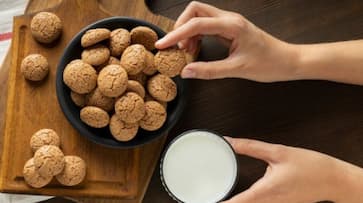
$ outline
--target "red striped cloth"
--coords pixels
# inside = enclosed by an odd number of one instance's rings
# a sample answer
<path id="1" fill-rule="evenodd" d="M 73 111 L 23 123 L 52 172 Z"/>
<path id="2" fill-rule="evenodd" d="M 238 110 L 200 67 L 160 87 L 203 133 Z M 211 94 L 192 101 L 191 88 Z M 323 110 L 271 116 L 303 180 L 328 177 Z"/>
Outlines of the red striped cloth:
<path id="1" fill-rule="evenodd" d="M 11 39 L 12 35 L 12 33 L 11 32 L 8 32 L 4 33 L 0 33 L 0 41 L 3 41 Z"/>

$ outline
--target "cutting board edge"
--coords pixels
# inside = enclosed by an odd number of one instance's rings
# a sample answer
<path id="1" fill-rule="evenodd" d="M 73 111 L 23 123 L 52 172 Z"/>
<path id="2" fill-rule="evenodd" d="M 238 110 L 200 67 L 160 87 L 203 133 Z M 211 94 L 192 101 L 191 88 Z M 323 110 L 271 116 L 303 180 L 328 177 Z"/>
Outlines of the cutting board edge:
<path id="1" fill-rule="evenodd" d="M 159 26 L 166 31 L 172 30 L 172 26 L 175 22 L 173 20 L 163 16 L 159 15 L 153 13 L 148 10 L 148 14 L 144 16 L 145 15 L 139 15 L 131 14 L 130 16 L 146 20 L 151 21 L 156 25 Z M 9 115 L 9 107 L 14 108 L 14 105 L 9 105 L 13 103 L 7 101 L 13 101 L 15 97 L 15 91 L 9 89 L 6 94 L 8 98 L 5 98 L 6 102 L 6 108 L 4 112 L 4 122 L 2 134 L 4 135 L 4 141 L 6 141 L 2 143 L 8 146 L 11 141 L 10 136 L 5 136 L 9 134 L 7 129 L 5 133 L 6 126 L 11 125 L 6 120 L 10 119 L 14 119 L 14 116 Z M 152 175 L 146 175 L 142 175 L 150 178 L 146 178 L 145 186 L 138 187 L 136 192 L 137 197 L 135 198 L 139 199 L 141 194 L 141 201 L 149 183 Z M 14 18 L 27 20 L 27 18 L 32 16 L 36 14 L 37 12 L 42 11 L 52 11 L 61 5 L 59 4 L 46 9 L 28 13 L 18 16 L 14 17 Z M 9 174 L 9 170 L 4 171 L 0 169 L 0 191 L 5 191 L 5 192 L 9 191 L 4 188 L 5 182 L 6 179 L 1 178 Z M 10 80 L 15 78 L 17 74 L 12 73 L 13 67 L 15 65 L 10 65 L 9 70 L 8 76 L 9 74 L 7 85 L 5 85 L 10 88 Z M 16 57 L 10 57 L 11 64 L 19 64 L 19 56 L 15 53 Z M 9 160 L 9 152 L 1 155 L 0 160 Z M 159 157 L 161 153 L 165 140 L 159 144 L 160 152 L 157 157 Z M 103 13 L 113 16 L 115 15 L 109 12 L 102 7 L 100 7 L 102 11 L 107 11 Z M 156 162 L 148 166 L 153 165 L 152 170 L 153 172 L 158 162 Z M 10 49 L 9 53 L 15 52 L 14 50 L 18 49 L 18 47 Z M 26 190 L 24 193 L 31 194 L 35 194 Z M 145 178 L 139 177 L 140 180 Z M 13 83 L 13 90 L 15 86 Z M 15 40 L 13 40 L 12 43 L 13 44 Z M 43 194 L 41 191 L 39 194 Z M 89 195 L 84 197 L 90 197 Z M 141 165 L 140 163 L 137 164 Z"/>
<path id="2" fill-rule="evenodd" d="M 15 50 L 18 50 L 19 44 L 19 39 L 13 37 L 12 40 L 11 44 L 12 52 L 12 56 L 10 65 L 9 69 L 7 85 L 7 91 L 6 108 L 4 114 L 4 123 L 3 128 L 4 126 L 2 138 L 3 139 L 2 148 L 2 154 L 1 161 L 2 167 L 0 175 L 0 191 L 4 190 L 5 186 L 5 180 L 7 173 L 6 167 L 3 167 L 4 164 L 7 164 L 8 157 L 8 153 L 4 149 L 9 145 L 10 139 L 9 130 L 8 126 L 10 125 L 12 120 L 11 109 L 15 108 L 14 107 L 12 100 L 13 101 L 15 94 L 14 87 L 15 89 L 15 82 L 11 82 L 15 80 L 15 72 L 17 71 L 12 71 L 12 69 L 17 68 L 16 66 L 18 58 L 18 55 Z M 18 25 L 22 18 L 22 16 L 15 16 L 14 18 L 13 25 L 12 30 L 13 28 L 13 36 L 18 36 L 19 29 L 16 28 L 20 25 Z M 20 20 L 15 20 L 18 18 Z"/>

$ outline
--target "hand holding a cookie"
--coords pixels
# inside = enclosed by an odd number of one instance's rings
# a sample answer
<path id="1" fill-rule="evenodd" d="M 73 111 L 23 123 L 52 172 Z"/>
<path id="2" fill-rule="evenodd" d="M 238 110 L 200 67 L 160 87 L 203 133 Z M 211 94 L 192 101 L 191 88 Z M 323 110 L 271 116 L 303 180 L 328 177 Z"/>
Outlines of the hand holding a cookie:
<path id="1" fill-rule="evenodd" d="M 249 79 L 262 82 L 269 82 L 296 79 L 293 66 L 290 65 L 290 60 L 294 60 L 295 51 L 291 45 L 277 39 L 258 28 L 242 16 L 236 13 L 222 10 L 209 5 L 197 2 L 191 2 L 175 23 L 175 30 L 171 32 L 155 44 L 156 48 L 162 49 L 177 44 L 182 48 L 184 48 L 191 52 L 195 51 L 199 40 L 204 35 L 212 35 L 221 38 L 230 48 L 230 53 L 228 57 L 222 60 L 207 62 L 196 62 L 188 64 L 181 73 L 182 77 L 187 78 L 211 79 L 233 77 Z"/>
<path id="2" fill-rule="evenodd" d="M 272 144 L 254 140 L 244 139 L 238 139 L 226 137 L 227 141 L 231 144 L 236 153 L 260 159 L 268 163 L 264 176 L 260 179 L 247 190 L 239 194 L 224 202 L 225 203 L 266 203 L 299 202 L 306 203 L 324 201 L 344 202 L 357 203 L 363 201 L 361 193 L 363 174 L 362 169 L 346 162 L 339 160 L 324 154 L 309 150 L 281 145 Z"/>

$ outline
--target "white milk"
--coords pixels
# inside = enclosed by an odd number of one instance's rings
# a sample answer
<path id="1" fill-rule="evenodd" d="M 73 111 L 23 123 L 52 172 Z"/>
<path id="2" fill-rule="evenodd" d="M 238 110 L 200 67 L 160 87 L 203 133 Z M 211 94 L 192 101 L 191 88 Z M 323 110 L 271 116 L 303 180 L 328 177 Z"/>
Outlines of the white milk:
<path id="1" fill-rule="evenodd" d="M 177 139 L 168 149 L 165 155 L 161 169 L 163 174 L 164 182 L 171 193 L 180 200 L 187 203 L 212 203 L 220 201 L 232 188 L 237 177 L 237 165 L 233 150 L 222 138 L 212 133 L 204 131 L 191 131 L 191 132 Z"/>

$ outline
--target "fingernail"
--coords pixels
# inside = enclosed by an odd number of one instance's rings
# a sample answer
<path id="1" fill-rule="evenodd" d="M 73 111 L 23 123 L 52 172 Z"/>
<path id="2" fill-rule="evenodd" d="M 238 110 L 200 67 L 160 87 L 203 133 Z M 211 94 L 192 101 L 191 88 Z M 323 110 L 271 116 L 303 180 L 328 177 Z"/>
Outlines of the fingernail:
<path id="1" fill-rule="evenodd" d="M 196 73 L 192 70 L 188 69 L 184 69 L 186 70 L 183 70 L 182 75 L 181 74 L 182 78 L 195 78 L 196 77 Z"/>
<path id="2" fill-rule="evenodd" d="M 163 43 L 163 39 L 164 38 L 160 39 L 156 42 L 155 41 L 155 46 L 159 46 Z"/>
<path id="3" fill-rule="evenodd" d="M 223 136 L 223 138 L 230 142 L 232 139 L 231 137 L 227 136 Z"/>
<path id="4" fill-rule="evenodd" d="M 233 141 L 234 141 L 232 137 L 227 136 L 223 136 L 223 137 L 226 141 L 232 145 L 233 145 Z"/>
<path id="5" fill-rule="evenodd" d="M 177 45 L 179 49 L 184 49 L 185 48 L 185 44 L 184 44 L 180 42 L 178 42 Z"/>

